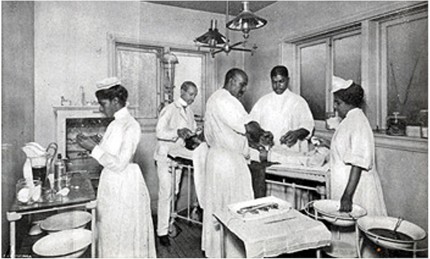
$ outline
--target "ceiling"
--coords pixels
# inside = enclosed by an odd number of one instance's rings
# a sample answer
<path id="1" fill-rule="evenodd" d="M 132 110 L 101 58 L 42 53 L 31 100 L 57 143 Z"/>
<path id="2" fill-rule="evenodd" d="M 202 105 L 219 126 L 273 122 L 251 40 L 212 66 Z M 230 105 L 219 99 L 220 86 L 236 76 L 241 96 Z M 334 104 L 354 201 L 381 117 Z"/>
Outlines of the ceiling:
<path id="1" fill-rule="evenodd" d="M 147 2 L 184 8 L 208 12 L 224 14 L 226 13 L 226 3 L 228 2 L 229 10 L 229 14 L 234 16 L 238 14 L 243 10 L 241 1 L 147 1 Z M 277 1 L 250 1 L 249 8 L 251 12 L 255 12 L 264 8 L 276 2 Z"/>

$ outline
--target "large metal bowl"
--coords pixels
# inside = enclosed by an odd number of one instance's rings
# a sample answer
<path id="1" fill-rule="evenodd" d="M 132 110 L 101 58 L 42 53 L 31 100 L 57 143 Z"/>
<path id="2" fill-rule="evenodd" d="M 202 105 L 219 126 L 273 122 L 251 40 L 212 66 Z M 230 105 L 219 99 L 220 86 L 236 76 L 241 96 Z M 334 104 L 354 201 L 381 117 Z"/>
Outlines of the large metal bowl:
<path id="1" fill-rule="evenodd" d="M 412 240 L 408 241 L 402 240 L 398 240 L 388 237 L 376 234 L 369 230 L 377 228 L 380 229 L 384 229 L 393 231 L 398 221 L 398 218 L 381 216 L 367 216 L 357 220 L 357 224 L 360 230 L 365 233 L 367 237 L 375 243 L 383 247 L 390 249 L 406 249 L 404 250 L 413 249 L 414 242 L 415 243 L 422 240 L 426 238 L 427 234 L 425 230 L 418 226 L 406 220 L 402 220 L 396 231 L 397 232 L 409 236 Z"/>
<path id="2" fill-rule="evenodd" d="M 346 212 L 339 212 L 340 205 L 340 201 L 334 200 L 317 200 L 313 202 L 313 209 L 317 212 L 319 217 L 324 220 L 332 224 L 337 226 L 346 227 L 353 226 L 356 220 L 366 215 L 367 211 L 363 208 L 357 204 L 353 204 L 352 211 L 348 213 Z"/>
<path id="3" fill-rule="evenodd" d="M 90 230 L 82 229 L 73 229 L 71 230 L 67 230 L 61 231 L 47 235 L 40 239 L 33 245 L 32 249 L 34 253 L 40 256 L 45 257 L 60 257 L 62 258 L 67 257 L 72 258 L 76 258 L 82 255 L 86 250 L 92 241 L 92 233 Z"/>

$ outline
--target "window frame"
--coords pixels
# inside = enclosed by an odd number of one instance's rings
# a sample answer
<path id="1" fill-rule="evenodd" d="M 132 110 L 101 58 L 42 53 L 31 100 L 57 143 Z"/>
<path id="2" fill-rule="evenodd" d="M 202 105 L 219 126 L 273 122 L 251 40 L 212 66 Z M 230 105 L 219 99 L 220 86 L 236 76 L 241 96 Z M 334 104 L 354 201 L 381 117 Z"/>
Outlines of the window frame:
<path id="1" fill-rule="evenodd" d="M 388 27 L 397 25 L 402 24 L 409 21 L 414 21 L 422 19 L 428 19 L 428 14 L 423 10 L 419 10 L 416 12 L 412 12 L 404 14 L 399 14 L 382 19 L 377 22 L 378 32 L 380 36 L 379 49 L 380 55 L 379 56 L 380 69 L 379 73 L 381 75 L 378 88 L 380 89 L 378 99 L 380 103 L 379 110 L 380 108 L 380 116 L 378 116 L 378 120 L 377 125 L 381 125 L 382 130 L 386 128 L 386 119 L 388 115 L 388 76 L 389 72 L 387 68 L 387 58 L 388 54 L 387 41 L 387 31 Z"/>
<path id="2" fill-rule="evenodd" d="M 295 87 L 297 93 L 301 95 L 301 78 L 300 74 L 301 60 L 301 49 L 308 47 L 317 45 L 321 44 L 325 44 L 326 59 L 325 90 L 325 113 L 333 111 L 333 104 L 334 98 L 331 92 L 332 76 L 334 69 L 334 41 L 340 39 L 363 34 L 361 33 L 361 25 L 356 25 L 348 28 L 333 31 L 325 34 L 307 38 L 293 43 L 295 46 L 295 62 L 296 62 L 295 66 L 297 69 L 297 78 L 295 81 L 296 85 Z M 325 128 L 325 120 L 315 120 L 315 125 L 316 129 L 320 129 Z"/>

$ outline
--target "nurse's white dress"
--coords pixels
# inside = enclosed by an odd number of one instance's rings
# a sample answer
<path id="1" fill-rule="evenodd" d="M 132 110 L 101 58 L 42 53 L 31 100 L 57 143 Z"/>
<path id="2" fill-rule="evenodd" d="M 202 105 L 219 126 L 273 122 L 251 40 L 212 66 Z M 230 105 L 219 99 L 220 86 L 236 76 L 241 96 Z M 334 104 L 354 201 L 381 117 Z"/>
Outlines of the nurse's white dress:
<path id="1" fill-rule="evenodd" d="M 345 118 L 341 121 L 332 138 L 330 159 L 331 167 L 331 199 L 340 200 L 348 182 L 352 165 L 362 168 L 361 177 L 357 186 L 353 199 L 353 203 L 359 205 L 367 210 L 367 215 L 376 216 L 386 216 L 387 213 L 383 195 L 381 183 L 375 167 L 375 147 L 373 133 L 366 117 L 362 110 L 358 108 L 354 108 L 348 112 Z"/>
<path id="2" fill-rule="evenodd" d="M 208 99 L 205 117 L 205 138 L 209 147 L 208 153 L 206 159 L 206 170 L 205 199 L 202 240 L 202 249 L 207 257 L 213 257 L 218 258 L 222 256 L 220 252 L 220 225 L 211 214 L 228 209 L 227 205 L 238 202 L 254 199 L 250 171 L 249 171 L 246 158 L 249 154 L 248 142 L 245 136 L 245 125 L 248 119 L 248 115 L 242 104 L 225 89 L 219 89 Z M 239 242 L 231 235 L 228 232 L 225 247 L 227 257 L 243 257 L 244 255 Z"/>
<path id="3" fill-rule="evenodd" d="M 125 107 L 114 114 L 115 120 L 110 123 L 100 144 L 95 147 L 91 154 L 104 168 L 101 173 L 98 189 L 97 204 L 98 257 L 104 258 L 113 257 L 137 257 L 141 258 L 156 257 L 153 225 L 151 215 L 149 194 L 139 166 L 132 161 L 140 139 L 141 133 L 139 124 L 129 113 Z"/>

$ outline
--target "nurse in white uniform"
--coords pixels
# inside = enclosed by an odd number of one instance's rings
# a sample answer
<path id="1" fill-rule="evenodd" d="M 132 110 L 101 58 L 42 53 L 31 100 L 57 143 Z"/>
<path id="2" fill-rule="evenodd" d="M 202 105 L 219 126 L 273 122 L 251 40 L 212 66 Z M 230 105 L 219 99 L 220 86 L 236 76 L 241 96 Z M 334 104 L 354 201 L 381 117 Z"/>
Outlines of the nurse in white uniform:
<path id="1" fill-rule="evenodd" d="M 386 216 L 387 212 L 383 196 L 382 187 L 375 165 L 375 146 L 373 134 L 368 120 L 360 107 L 363 101 L 364 92 L 361 86 L 356 84 L 351 80 L 344 80 L 337 77 L 333 77 L 334 108 L 342 120 L 338 126 L 332 138 L 330 159 L 331 167 L 331 198 L 335 200 L 340 200 L 340 211 L 350 212 L 352 209 L 352 204 L 357 204 L 364 208 L 369 216 Z M 354 232 L 350 232 L 340 237 L 345 241 L 354 243 Z M 365 257 L 370 257 L 370 250 L 365 248 L 363 252 Z"/>
<path id="2" fill-rule="evenodd" d="M 333 80 L 334 108 L 342 119 L 332 138 L 330 162 L 331 164 L 331 198 L 342 202 L 340 209 L 347 212 L 351 211 L 353 203 L 359 204 L 367 210 L 368 215 L 377 216 L 383 216 L 387 215 L 386 208 L 383 197 L 382 189 L 378 174 L 375 167 L 375 147 L 373 134 L 369 123 L 363 111 L 359 108 L 363 100 L 364 92 L 362 88 L 350 80 L 346 81 L 335 76 Z"/>
<path id="3" fill-rule="evenodd" d="M 115 118 L 109 125 L 100 143 L 92 138 L 81 134 L 77 136 L 77 142 L 85 149 L 91 151 L 91 156 L 97 160 L 103 167 L 98 187 L 97 200 L 98 257 L 103 258 L 113 257 L 130 258 L 141 258 L 156 257 L 153 226 L 150 207 L 150 197 L 141 171 L 138 165 L 132 162 L 140 139 L 141 133 L 140 125 L 130 114 L 125 106 L 128 93 L 117 78 L 109 78 L 97 83 L 99 89 L 96 93 L 100 106 L 100 111 L 108 117 Z"/>

